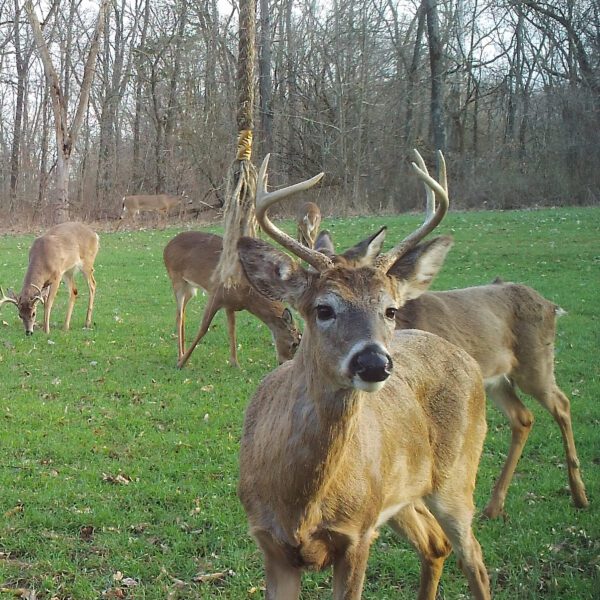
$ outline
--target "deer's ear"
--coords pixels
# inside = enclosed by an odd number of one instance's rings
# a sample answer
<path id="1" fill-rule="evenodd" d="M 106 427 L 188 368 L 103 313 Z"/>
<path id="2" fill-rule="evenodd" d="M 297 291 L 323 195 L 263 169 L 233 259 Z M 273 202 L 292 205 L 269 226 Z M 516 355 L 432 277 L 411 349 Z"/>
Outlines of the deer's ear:
<path id="1" fill-rule="evenodd" d="M 356 267 L 372 265 L 374 260 L 380 253 L 386 234 L 386 227 L 384 226 L 374 234 L 363 240 L 347 250 L 341 255 L 347 259 L 350 263 Z"/>
<path id="2" fill-rule="evenodd" d="M 433 280 L 438 273 L 453 243 L 453 239 L 449 236 L 441 236 L 419 245 L 399 258 L 389 270 L 387 274 L 405 282 L 406 300 L 415 299 L 428 289 Z"/>
<path id="3" fill-rule="evenodd" d="M 283 312 L 281 317 L 284 323 L 289 327 L 291 327 L 295 325 L 294 320 L 294 318 L 291 312 L 288 308 L 284 308 Z"/>
<path id="4" fill-rule="evenodd" d="M 270 244 L 254 238 L 242 237 L 238 242 L 238 255 L 245 275 L 253 288 L 263 295 L 272 300 L 287 302 L 294 306 L 308 285 L 309 281 L 309 273 L 287 255 L 274 248 Z"/>
<path id="5" fill-rule="evenodd" d="M 333 241 L 330 232 L 327 230 L 321 230 L 316 240 L 314 249 L 331 258 L 335 257 L 335 251 Z"/>

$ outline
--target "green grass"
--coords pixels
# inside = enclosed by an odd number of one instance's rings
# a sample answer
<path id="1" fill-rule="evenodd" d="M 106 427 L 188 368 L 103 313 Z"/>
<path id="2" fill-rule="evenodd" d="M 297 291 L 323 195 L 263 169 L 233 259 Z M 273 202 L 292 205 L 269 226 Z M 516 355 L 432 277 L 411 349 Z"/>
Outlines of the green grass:
<path id="1" fill-rule="evenodd" d="M 11 598 L 16 588 L 36 589 L 38 599 L 164 598 L 259 598 L 264 581 L 261 556 L 247 532 L 246 518 L 236 497 L 238 445 L 246 403 L 264 375 L 276 365 L 269 330 L 246 313 L 239 314 L 240 371 L 229 368 L 225 320 L 222 312 L 184 370 L 176 370 L 175 305 L 162 260 L 162 248 L 177 231 L 104 232 L 96 265 L 98 288 L 93 330 L 82 330 L 88 288 L 82 282 L 69 333 L 60 330 L 66 307 L 66 290 L 59 291 L 48 336 L 39 331 L 27 339 L 13 307 L 5 304 L 0 313 L 0 589 L 0 598 Z M 452 213 L 439 230 L 454 235 L 456 243 L 434 287 L 440 289 L 485 283 L 497 276 L 529 284 L 569 312 L 559 323 L 556 366 L 558 382 L 572 400 L 574 430 L 591 505 L 585 512 L 574 509 L 569 499 L 560 433 L 550 416 L 534 402 L 528 401 L 537 419 L 508 495 L 506 520 L 476 522 L 476 533 L 482 544 L 495 598 L 510 599 L 558 598 L 583 600 L 597 597 L 600 581 L 600 428 L 599 325 L 600 208 L 571 208 L 558 210 Z M 370 554 L 364 598 L 391 599 L 416 598 L 419 565 L 413 551 L 384 527 Z M 482 510 L 504 459 L 511 435 L 506 421 L 492 408 L 488 409 L 489 429 L 476 492 L 476 505 Z M 342 249 L 386 223 L 391 242 L 418 224 L 417 216 L 324 220 Z M 0 284 L 20 289 L 32 236 L 0 237 Z M 465 581 L 452 558 L 448 559 L 439 594 L 448 600 L 469 597 Z M 306 575 L 302 599 L 330 598 L 331 573 Z M 199 323 L 204 298 L 190 302 L 188 338 Z M 194 581 L 199 574 L 226 573 L 212 582 Z"/>

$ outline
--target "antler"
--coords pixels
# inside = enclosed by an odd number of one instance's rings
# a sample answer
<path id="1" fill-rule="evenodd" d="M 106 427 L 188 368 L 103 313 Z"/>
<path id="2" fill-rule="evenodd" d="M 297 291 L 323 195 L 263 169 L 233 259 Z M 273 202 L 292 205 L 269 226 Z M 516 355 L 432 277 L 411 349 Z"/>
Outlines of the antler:
<path id="1" fill-rule="evenodd" d="M 34 284 L 29 284 L 38 291 L 37 295 L 32 297 L 32 300 L 34 303 L 40 301 L 43 305 L 45 302 L 42 290 L 41 288 Z"/>
<path id="2" fill-rule="evenodd" d="M 435 196 L 433 190 L 424 182 L 423 184 L 425 189 L 426 197 L 426 220 L 430 218 L 433 214 L 435 210 Z M 415 149 L 413 150 L 416 162 L 419 168 L 426 173 L 428 173 L 428 170 L 424 160 L 418 151 Z M 447 183 L 446 188 L 447 190 Z"/>
<path id="3" fill-rule="evenodd" d="M 426 219 L 421 226 L 405 238 L 389 251 L 376 259 L 375 264 L 377 268 L 387 272 L 392 265 L 403 255 L 413 248 L 441 222 L 447 212 L 449 204 L 446 165 L 442 152 L 438 150 L 439 168 L 438 176 L 439 182 L 430 176 L 424 161 L 418 151 L 414 150 L 416 162 L 411 163 L 417 175 L 423 182 L 426 188 L 428 209 Z M 439 203 L 435 212 L 428 210 L 434 207 L 436 197 Z"/>
<path id="4" fill-rule="evenodd" d="M 6 296 L 1 286 L 0 287 L 0 306 L 8 302 L 8 303 L 12 303 L 16 305 L 18 305 L 18 303 L 17 299 L 11 296 Z"/>
<path id="5" fill-rule="evenodd" d="M 290 251 L 297 257 L 305 261 L 320 272 L 333 267 L 333 262 L 329 257 L 315 250 L 306 247 L 274 225 L 267 216 L 268 209 L 277 202 L 296 193 L 310 188 L 320 181 L 325 173 L 321 173 L 308 180 L 271 192 L 267 192 L 267 184 L 268 178 L 267 169 L 270 156 L 268 153 L 262 163 L 258 176 L 256 196 L 256 217 L 261 227 L 268 235 L 282 246 Z"/>

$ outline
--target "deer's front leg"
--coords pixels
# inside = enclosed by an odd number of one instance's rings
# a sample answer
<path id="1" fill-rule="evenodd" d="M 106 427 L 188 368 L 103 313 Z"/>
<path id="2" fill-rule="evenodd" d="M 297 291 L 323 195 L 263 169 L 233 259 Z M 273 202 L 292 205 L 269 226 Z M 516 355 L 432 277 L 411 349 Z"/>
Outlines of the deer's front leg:
<path id="1" fill-rule="evenodd" d="M 280 546 L 274 542 L 269 533 L 257 531 L 254 534 L 264 555 L 265 572 L 266 582 L 266 592 L 265 596 L 266 600 L 298 600 L 300 596 L 301 582 L 301 569 L 290 564 Z"/>
<path id="2" fill-rule="evenodd" d="M 333 568 L 333 596 L 334 600 L 359 600 L 361 597 L 367 563 L 371 542 L 373 538 L 370 534 L 361 538 L 355 543 L 350 544 L 344 554 L 335 561 Z"/>
<path id="3" fill-rule="evenodd" d="M 44 303 L 44 332 L 49 334 L 50 328 L 50 319 L 52 307 L 60 284 L 60 279 L 56 280 L 49 287 L 47 297 Z"/>

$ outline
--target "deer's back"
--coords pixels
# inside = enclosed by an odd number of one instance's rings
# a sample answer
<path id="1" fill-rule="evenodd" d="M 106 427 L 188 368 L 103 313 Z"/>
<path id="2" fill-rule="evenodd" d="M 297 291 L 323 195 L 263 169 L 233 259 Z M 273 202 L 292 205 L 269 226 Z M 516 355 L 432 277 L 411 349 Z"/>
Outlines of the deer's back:
<path id="1" fill-rule="evenodd" d="M 204 232 L 189 231 L 178 234 L 166 245 L 164 252 L 164 262 L 171 279 L 180 278 L 192 283 L 208 291 L 212 288 L 211 281 L 212 275 L 218 263 L 222 250 L 222 240 L 220 236 Z"/>
<path id="2" fill-rule="evenodd" d="M 548 345 L 553 345 L 557 306 L 544 298 L 533 289 L 523 285 L 510 283 L 497 283 L 488 285 L 441 292 L 429 292 L 407 303 L 397 314 L 397 328 L 411 327 L 434 333 L 467 351 L 479 364 L 485 378 L 516 372 L 537 354 L 547 352 Z"/>
<path id="3" fill-rule="evenodd" d="M 84 259 L 93 262 L 99 247 L 99 239 L 97 234 L 85 224 L 76 222 L 67 222 L 54 226 L 47 230 L 45 234 L 34 240 L 29 253 L 30 263 L 35 262 L 38 268 L 43 268 L 48 272 L 56 270 L 61 273 L 76 266 L 80 266 Z"/>

